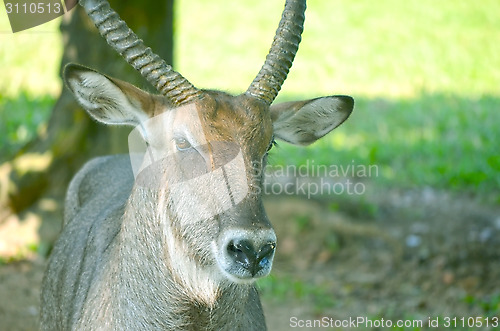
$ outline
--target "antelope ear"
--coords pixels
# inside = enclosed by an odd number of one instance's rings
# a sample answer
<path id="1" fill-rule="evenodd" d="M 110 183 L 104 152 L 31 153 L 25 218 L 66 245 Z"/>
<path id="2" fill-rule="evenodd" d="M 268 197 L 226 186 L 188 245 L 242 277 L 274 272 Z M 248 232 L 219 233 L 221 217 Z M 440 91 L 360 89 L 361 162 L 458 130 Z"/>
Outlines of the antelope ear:
<path id="1" fill-rule="evenodd" d="M 270 106 L 270 110 L 273 123 L 274 133 L 275 137 L 282 140 L 293 144 L 302 145 L 309 145 L 325 135 L 344 122 L 349 116 L 353 110 L 354 102 L 353 98 L 349 96 L 329 96 L 309 100 L 283 103 Z"/>
<path id="2" fill-rule="evenodd" d="M 147 114 L 153 112 L 155 105 L 151 103 L 155 98 L 150 94 L 139 89 L 130 84 L 117 79 L 111 78 L 99 73 L 92 69 L 76 64 L 68 64 L 64 69 L 64 79 L 66 84 L 73 94 L 78 102 L 93 118 L 102 123 L 110 125 L 138 125 L 151 117 Z"/>

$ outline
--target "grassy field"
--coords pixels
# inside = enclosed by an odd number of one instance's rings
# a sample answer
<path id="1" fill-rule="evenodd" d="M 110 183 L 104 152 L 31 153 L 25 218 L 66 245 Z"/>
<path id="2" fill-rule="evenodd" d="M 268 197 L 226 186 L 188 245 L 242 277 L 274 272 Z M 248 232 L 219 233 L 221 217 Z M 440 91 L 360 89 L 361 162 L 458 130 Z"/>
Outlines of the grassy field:
<path id="1" fill-rule="evenodd" d="M 271 160 L 274 164 L 303 164 L 312 159 L 318 164 L 376 164 L 380 170 L 376 182 L 393 187 L 431 187 L 493 198 L 500 204 L 500 156 L 496 142 L 500 135 L 500 41 L 500 1 L 484 0 L 480 6 L 465 0 L 449 1 L 411 0 L 357 1 L 309 1 L 303 41 L 290 75 L 278 100 L 289 100 L 331 94 L 349 94 L 355 97 L 357 104 L 351 119 L 334 133 L 308 149 L 280 145 L 280 153 L 273 152 Z M 176 33 L 175 66 L 197 86 L 224 89 L 237 93 L 244 91 L 262 64 L 282 9 L 281 1 L 235 1 L 177 0 L 176 5 Z M 61 86 L 57 76 L 62 49 L 56 21 L 25 32 L 11 34 L 4 10 L 0 14 L 0 62 L 3 73 L 0 87 L 0 159 L 9 157 L 46 121 Z"/>

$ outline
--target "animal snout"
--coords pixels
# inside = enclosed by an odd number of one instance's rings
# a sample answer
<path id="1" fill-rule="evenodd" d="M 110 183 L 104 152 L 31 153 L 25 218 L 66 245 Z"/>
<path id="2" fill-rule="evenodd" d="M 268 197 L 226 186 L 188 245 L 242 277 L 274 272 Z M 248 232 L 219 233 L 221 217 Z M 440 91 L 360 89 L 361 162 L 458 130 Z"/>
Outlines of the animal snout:
<path id="1" fill-rule="evenodd" d="M 236 263 L 240 264 L 244 269 L 248 270 L 253 277 L 268 265 L 273 258 L 276 244 L 273 240 L 257 247 L 249 240 L 245 239 L 237 239 L 235 240 L 231 240 L 227 246 L 227 253 L 234 261 Z"/>
<path id="2" fill-rule="evenodd" d="M 251 281 L 257 278 L 264 277 L 270 273 L 276 247 L 276 235 L 272 229 L 262 229 L 254 231 L 246 230 L 227 230 L 222 237 L 220 243 L 218 250 L 217 259 L 219 266 L 230 280 L 237 282 L 242 282 Z"/>

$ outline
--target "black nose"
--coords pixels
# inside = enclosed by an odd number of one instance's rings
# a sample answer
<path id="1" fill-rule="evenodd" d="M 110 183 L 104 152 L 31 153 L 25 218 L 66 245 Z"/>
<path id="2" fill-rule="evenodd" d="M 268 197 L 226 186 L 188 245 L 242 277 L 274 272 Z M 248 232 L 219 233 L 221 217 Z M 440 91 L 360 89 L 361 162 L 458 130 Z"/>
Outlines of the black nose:
<path id="1" fill-rule="evenodd" d="M 276 245 L 274 242 L 263 244 L 257 251 L 249 240 L 235 240 L 228 243 L 227 250 L 228 254 L 232 259 L 250 272 L 253 277 L 268 264 L 274 253 Z"/>

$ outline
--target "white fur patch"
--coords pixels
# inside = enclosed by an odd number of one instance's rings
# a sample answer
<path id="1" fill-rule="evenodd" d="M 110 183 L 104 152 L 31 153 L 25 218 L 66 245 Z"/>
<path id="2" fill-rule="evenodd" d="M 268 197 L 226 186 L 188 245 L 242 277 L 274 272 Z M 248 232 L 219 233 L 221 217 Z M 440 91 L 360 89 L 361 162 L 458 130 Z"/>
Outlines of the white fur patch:
<path id="1" fill-rule="evenodd" d="M 171 231 L 171 224 L 166 215 L 163 211 L 161 214 L 163 219 L 160 221 L 165 225 L 166 241 L 166 249 L 169 260 L 169 266 L 175 280 L 182 284 L 182 290 L 185 291 L 186 296 L 210 307 L 214 307 L 219 294 L 219 282 L 217 281 L 220 277 L 217 269 L 209 270 L 201 268 L 189 255 L 185 253 L 188 249 L 183 242 L 177 241 Z M 158 211 L 166 210 L 167 199 L 161 196 Z"/>
<path id="2" fill-rule="evenodd" d="M 310 127 L 308 131 L 313 131 L 315 135 L 318 139 L 331 131 L 345 120 L 346 116 L 345 112 L 338 111 L 341 105 L 341 102 L 333 98 L 321 98 L 309 103 L 301 109 L 297 115 L 302 115 L 304 123 L 309 123 Z"/>

